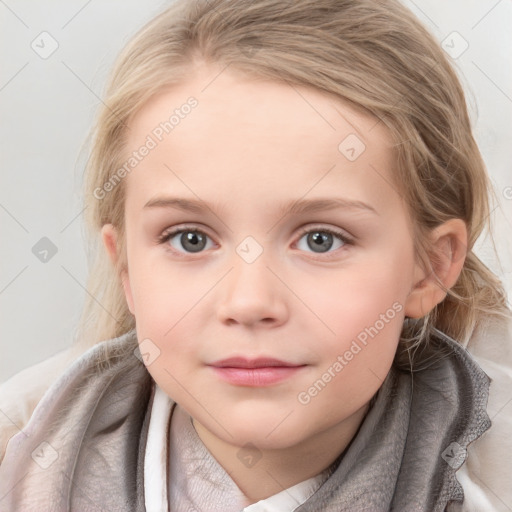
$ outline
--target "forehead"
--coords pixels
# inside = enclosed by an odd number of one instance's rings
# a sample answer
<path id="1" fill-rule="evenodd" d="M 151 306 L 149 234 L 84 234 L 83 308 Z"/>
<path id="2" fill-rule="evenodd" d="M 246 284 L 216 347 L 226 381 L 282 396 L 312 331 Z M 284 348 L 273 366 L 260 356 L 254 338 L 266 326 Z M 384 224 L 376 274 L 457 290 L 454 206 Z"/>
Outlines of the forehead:
<path id="1" fill-rule="evenodd" d="M 361 200 L 370 196 L 378 203 L 383 199 L 383 188 L 390 188 L 389 192 L 394 193 L 392 170 L 394 164 L 391 138 L 385 127 L 374 117 L 356 109 L 335 96 L 313 88 L 245 76 L 232 70 L 203 67 L 183 83 L 171 87 L 150 99 L 129 123 L 126 159 L 144 145 L 152 147 L 128 176 L 127 199 L 140 205 L 165 189 L 182 192 L 188 196 L 208 197 L 220 202 L 237 197 L 241 200 L 302 197 L 308 190 L 320 194 L 337 191 Z"/>

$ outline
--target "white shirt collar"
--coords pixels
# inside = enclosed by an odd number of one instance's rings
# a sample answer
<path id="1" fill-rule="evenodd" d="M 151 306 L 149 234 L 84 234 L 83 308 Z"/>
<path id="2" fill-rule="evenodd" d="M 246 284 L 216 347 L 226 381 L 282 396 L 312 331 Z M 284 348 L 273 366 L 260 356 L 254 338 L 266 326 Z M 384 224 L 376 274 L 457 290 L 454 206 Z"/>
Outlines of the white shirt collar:
<path id="1" fill-rule="evenodd" d="M 168 448 L 167 435 L 172 406 L 172 402 L 164 391 L 155 383 L 155 391 L 152 408 L 150 414 L 150 419 L 146 447 L 144 463 L 144 482 L 145 502 L 146 512 L 160 512 L 169 510 L 168 497 L 167 465 L 168 457 Z"/>
<path id="2" fill-rule="evenodd" d="M 168 451 L 169 447 L 168 438 L 172 408 L 173 403 L 165 392 L 155 383 L 155 393 L 151 411 L 144 463 L 145 497 L 145 504 L 147 512 L 160 512 L 169 510 L 169 501 L 168 494 L 169 484 L 168 480 L 169 456 Z M 241 512 L 292 512 L 310 498 L 329 476 L 329 472 L 325 471 L 320 474 L 297 484 L 263 500 L 245 507 Z M 212 487 L 216 482 L 212 482 Z"/>

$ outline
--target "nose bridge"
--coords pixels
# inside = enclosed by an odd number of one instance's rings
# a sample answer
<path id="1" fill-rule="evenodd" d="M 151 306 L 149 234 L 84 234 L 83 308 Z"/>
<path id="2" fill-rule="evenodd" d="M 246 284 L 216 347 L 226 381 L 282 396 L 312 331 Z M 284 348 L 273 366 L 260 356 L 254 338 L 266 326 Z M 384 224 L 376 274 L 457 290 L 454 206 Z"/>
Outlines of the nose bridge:
<path id="1" fill-rule="evenodd" d="M 272 285 L 271 280 L 272 274 L 267 267 L 268 263 L 267 255 L 262 253 L 253 260 L 245 260 L 244 257 L 237 253 L 232 259 L 232 263 L 233 269 L 230 281 L 232 290 L 236 290 L 250 296 L 256 295 L 260 293 L 269 293 L 268 287 Z"/>
<path id="2" fill-rule="evenodd" d="M 269 263 L 267 255 L 262 246 L 249 237 L 238 245 L 230 260 L 230 266 L 232 270 L 227 277 L 218 308 L 218 314 L 223 321 L 232 321 L 245 324 L 254 323 L 264 319 L 267 323 L 270 319 L 278 323 L 283 321 L 286 314 L 286 308 L 283 295 L 278 280 L 268 267 Z"/>
<path id="3" fill-rule="evenodd" d="M 275 278 L 267 267 L 269 262 L 267 252 L 254 246 L 254 242 L 248 241 L 243 241 L 236 249 L 235 253 L 231 259 L 233 270 L 230 277 L 229 283 L 230 295 L 239 297 L 248 303 L 271 299 L 275 289 Z"/>

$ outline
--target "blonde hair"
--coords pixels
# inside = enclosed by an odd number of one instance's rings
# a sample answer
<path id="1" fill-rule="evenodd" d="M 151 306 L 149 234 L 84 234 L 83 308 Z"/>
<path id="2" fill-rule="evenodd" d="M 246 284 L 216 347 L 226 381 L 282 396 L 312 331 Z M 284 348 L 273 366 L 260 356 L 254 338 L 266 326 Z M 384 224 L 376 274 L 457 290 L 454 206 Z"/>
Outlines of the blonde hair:
<path id="1" fill-rule="evenodd" d="M 414 224 L 417 255 L 428 265 L 429 248 L 425 237 L 431 229 L 452 218 L 464 219 L 468 230 L 467 256 L 460 277 L 443 302 L 420 320 L 405 319 L 402 339 L 417 342 L 427 339 L 434 326 L 462 343 L 469 338 L 482 315 L 508 315 L 503 285 L 472 251 L 473 245 L 489 221 L 489 200 L 492 189 L 477 145 L 473 137 L 463 91 L 456 75 L 440 46 L 412 14 L 396 0 L 250 0 L 177 0 L 138 32 L 119 56 L 110 79 L 96 126 L 93 131 L 91 152 L 86 172 L 85 197 L 86 223 L 91 239 L 92 258 L 88 286 L 89 293 L 77 334 L 77 344 L 84 349 L 100 341 L 121 335 L 135 327 L 135 320 L 128 309 L 118 274 L 126 264 L 124 242 L 124 203 L 125 179 L 99 200 L 94 192 L 111 179 L 122 164 L 129 121 L 143 106 L 148 99 L 171 84 L 183 82 L 199 61 L 229 66 L 248 75 L 310 87 L 332 94 L 371 114 L 388 128 L 395 142 L 397 165 L 395 183 L 408 206 Z M 108 261 L 98 233 L 105 223 L 112 223 L 120 232 L 121 257 L 116 268 Z"/>

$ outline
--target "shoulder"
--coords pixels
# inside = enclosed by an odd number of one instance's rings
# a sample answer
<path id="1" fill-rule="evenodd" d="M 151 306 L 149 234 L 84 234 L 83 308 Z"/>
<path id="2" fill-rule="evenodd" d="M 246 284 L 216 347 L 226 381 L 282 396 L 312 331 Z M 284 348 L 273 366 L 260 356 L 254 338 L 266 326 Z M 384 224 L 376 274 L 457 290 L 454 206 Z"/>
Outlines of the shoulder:
<path id="1" fill-rule="evenodd" d="M 65 387 L 80 375 L 84 381 L 83 386 L 89 387 L 88 379 L 93 375 L 122 373 L 130 370 L 131 366 L 140 366 L 144 367 L 138 346 L 136 333 L 134 329 L 118 337 L 98 342 L 87 349 L 81 349 L 75 346 L 70 347 L 39 363 L 23 370 L 0 385 L 0 463 L 4 458 L 7 445 L 12 437 L 21 432 L 31 419 L 36 408 L 49 393 L 52 395 L 49 400 L 58 395 L 59 389 L 53 389 Z"/>
<path id="2" fill-rule="evenodd" d="M 59 352 L 53 356 L 39 363 L 22 370 L 0 385 L 0 463 L 3 458 L 7 444 L 10 438 L 20 432 L 28 422 L 39 401 L 49 388 L 78 355 L 77 351 L 72 347 Z"/>
<path id="3" fill-rule="evenodd" d="M 91 387 L 91 376 L 97 378 L 101 375 L 108 377 L 117 374 L 131 373 L 132 366 L 145 368 L 142 362 L 142 357 L 138 348 L 136 333 L 134 329 L 118 337 L 99 342 L 86 349 L 72 346 L 39 363 L 21 371 L 0 385 L 0 464 L 4 459 L 9 442 L 12 438 L 26 429 L 34 417 L 37 409 L 43 407 L 46 411 L 40 411 L 40 415 L 48 414 L 59 398 L 61 394 L 68 394 L 70 399 L 74 396 L 69 389 L 76 387 L 76 394 Z"/>
<path id="4" fill-rule="evenodd" d="M 494 317 L 481 322 L 468 342 L 466 348 L 478 364 L 491 379 L 487 409 L 491 424 L 490 429 L 468 447 L 466 462 L 462 466 L 456 475 L 464 490 L 464 504 L 459 508 L 452 508 L 447 510 L 468 512 L 484 510 L 510 510 L 512 506 L 512 488 L 509 484 L 512 480 L 512 421 L 512 318 L 502 318 Z"/>
<path id="5" fill-rule="evenodd" d="M 108 482 L 105 497 L 110 504 L 106 509 L 113 510 L 119 508 L 119 497 L 116 489 L 135 489 L 142 477 L 139 472 L 138 458 L 145 445 L 151 399 L 154 388 L 153 381 L 143 361 L 134 331 L 118 337 L 95 344 L 64 368 L 38 401 L 25 427 L 8 441 L 0 468 L 0 496 L 6 496 L 5 510 L 69 509 L 85 510 L 90 503 L 86 497 L 97 491 L 100 482 Z M 128 484 L 125 464 L 121 460 L 137 465 L 137 472 L 130 471 Z M 86 491 L 77 493 L 74 485 L 69 487 L 70 480 L 80 483 L 80 489 Z"/>

